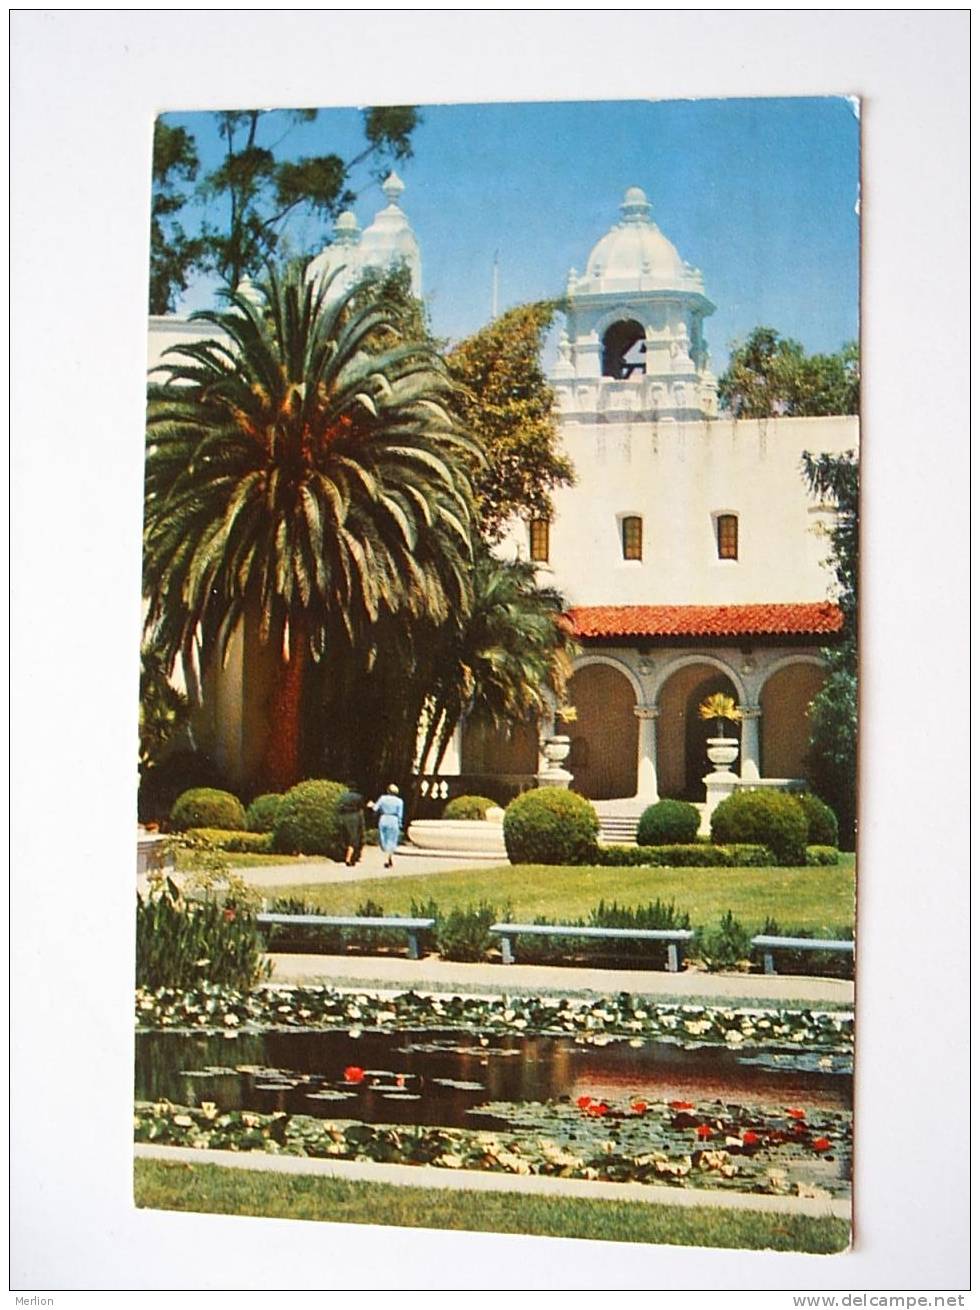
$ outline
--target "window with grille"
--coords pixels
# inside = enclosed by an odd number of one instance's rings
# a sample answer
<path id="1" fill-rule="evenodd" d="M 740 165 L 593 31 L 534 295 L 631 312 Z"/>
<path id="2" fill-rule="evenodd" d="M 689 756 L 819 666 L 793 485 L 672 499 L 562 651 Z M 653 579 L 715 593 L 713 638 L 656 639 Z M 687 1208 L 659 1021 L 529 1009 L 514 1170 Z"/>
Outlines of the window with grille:
<path id="1" fill-rule="evenodd" d="M 625 516 L 622 520 L 622 547 L 624 560 L 630 560 L 635 561 L 642 560 L 642 518 L 638 516 Z"/>
<path id="2" fill-rule="evenodd" d="M 725 560 L 738 560 L 738 517 L 733 514 L 722 514 L 717 516 L 716 523 L 718 558 Z"/>
<path id="3" fill-rule="evenodd" d="M 530 524 L 530 557 L 533 562 L 548 562 L 549 558 L 550 543 L 549 522 L 545 519 L 538 518 L 532 520 Z"/>

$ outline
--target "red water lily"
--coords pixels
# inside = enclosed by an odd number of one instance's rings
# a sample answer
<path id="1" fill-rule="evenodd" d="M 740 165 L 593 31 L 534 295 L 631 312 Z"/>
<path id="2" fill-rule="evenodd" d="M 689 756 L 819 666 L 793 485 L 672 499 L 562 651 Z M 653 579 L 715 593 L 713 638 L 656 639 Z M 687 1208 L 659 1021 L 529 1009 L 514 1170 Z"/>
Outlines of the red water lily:
<path id="1" fill-rule="evenodd" d="M 630 1105 L 633 1112 L 639 1115 L 645 1114 L 648 1108 L 648 1102 L 641 1100 L 636 1100 Z"/>
<path id="2" fill-rule="evenodd" d="M 714 1129 L 709 1124 L 699 1124 L 696 1129 L 696 1135 L 703 1140 L 711 1137 L 714 1133 Z"/>
<path id="3" fill-rule="evenodd" d="M 682 1100 L 674 1100 L 669 1102 L 670 1109 L 679 1110 L 689 1110 L 694 1108 L 693 1103 Z"/>
<path id="4" fill-rule="evenodd" d="M 600 1117 L 604 1116 L 609 1113 L 610 1106 L 603 1102 L 598 1102 L 589 1105 L 586 1109 L 586 1113 L 593 1116 Z"/>
<path id="5" fill-rule="evenodd" d="M 812 1144 L 814 1151 L 825 1151 L 830 1148 L 831 1144 L 830 1139 L 825 1137 L 821 1137 L 814 1140 Z"/>
<path id="6" fill-rule="evenodd" d="M 760 1138 L 758 1134 L 751 1130 L 746 1130 L 742 1136 L 742 1141 L 745 1146 L 753 1146 L 759 1144 Z"/>
<path id="7" fill-rule="evenodd" d="M 787 1116 L 797 1120 L 805 1119 L 806 1113 L 804 1109 L 792 1107 L 786 1109 Z"/>
<path id="8" fill-rule="evenodd" d="M 585 1110 L 593 1103 L 591 1096 L 583 1095 L 578 1098 L 576 1103 L 579 1108 Z"/>
<path id="9" fill-rule="evenodd" d="M 359 1083 L 363 1081 L 365 1077 L 365 1072 L 362 1068 L 355 1066 L 350 1066 L 344 1069 L 344 1081 L 348 1083 Z"/>

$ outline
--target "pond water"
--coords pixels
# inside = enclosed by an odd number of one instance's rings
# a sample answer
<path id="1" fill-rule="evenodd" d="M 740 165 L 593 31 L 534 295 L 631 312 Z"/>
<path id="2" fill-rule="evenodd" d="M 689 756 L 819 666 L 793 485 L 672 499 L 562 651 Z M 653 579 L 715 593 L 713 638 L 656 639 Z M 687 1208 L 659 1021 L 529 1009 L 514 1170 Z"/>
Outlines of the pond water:
<path id="1" fill-rule="evenodd" d="M 631 1097 L 670 1100 L 789 1104 L 830 1111 L 850 1110 L 852 1085 L 850 1057 L 815 1053 L 727 1049 L 718 1046 L 684 1049 L 668 1041 L 611 1039 L 597 1045 L 559 1036 L 491 1036 L 454 1030 L 427 1029 L 422 1031 L 366 1031 L 354 1038 L 345 1030 L 242 1033 L 232 1042 L 222 1036 L 153 1031 L 137 1033 L 136 1099 L 195 1106 L 211 1100 L 222 1110 L 282 1111 L 321 1118 L 473 1128 L 498 1128 L 510 1122 L 500 1103 L 516 1106 L 584 1097 L 620 1101 Z M 493 1104 L 494 1114 L 479 1108 Z"/>

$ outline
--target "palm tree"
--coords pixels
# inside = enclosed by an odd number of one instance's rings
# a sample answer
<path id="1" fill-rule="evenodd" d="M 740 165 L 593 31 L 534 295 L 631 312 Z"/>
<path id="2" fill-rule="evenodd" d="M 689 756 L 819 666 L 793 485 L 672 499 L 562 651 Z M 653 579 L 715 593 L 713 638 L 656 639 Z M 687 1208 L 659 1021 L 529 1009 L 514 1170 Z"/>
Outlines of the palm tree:
<path id="1" fill-rule="evenodd" d="M 537 586 L 535 566 L 526 560 L 498 560 L 481 543 L 474 558 L 472 606 L 446 633 L 445 644 L 435 665 L 432 692 L 427 714 L 428 726 L 420 757 L 422 765 L 435 745 L 433 768 L 437 771 L 456 726 L 463 718 L 500 729 L 543 716 L 549 708 L 549 695 L 562 699 L 576 646 L 562 614 L 563 600 L 556 590 Z"/>
<path id="2" fill-rule="evenodd" d="M 276 658 L 276 680 L 262 782 L 279 788 L 296 780 L 300 769 L 300 710 L 306 667 L 330 652 L 370 649 L 374 625 L 384 619 L 441 621 L 469 605 L 472 492 L 466 464 L 477 453 L 448 408 L 454 385 L 431 346 L 401 339 L 398 307 L 384 296 L 352 303 L 356 292 L 338 299 L 294 265 L 281 276 L 270 269 L 259 300 L 232 293 L 226 310 L 197 313 L 219 333 L 214 339 L 173 347 L 161 369 L 168 377 L 149 389 L 144 557 L 148 633 L 170 663 L 181 657 L 186 670 L 225 655 L 231 636 L 244 619 L 254 620 Z"/>

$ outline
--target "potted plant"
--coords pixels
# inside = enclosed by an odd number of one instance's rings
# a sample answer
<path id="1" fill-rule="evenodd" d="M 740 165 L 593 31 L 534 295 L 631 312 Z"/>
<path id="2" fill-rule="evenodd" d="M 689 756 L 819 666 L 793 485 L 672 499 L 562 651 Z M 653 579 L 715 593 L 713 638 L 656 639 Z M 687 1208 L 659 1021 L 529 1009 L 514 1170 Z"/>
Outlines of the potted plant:
<path id="1" fill-rule="evenodd" d="M 733 698 L 725 693 L 718 692 L 707 697 L 699 704 L 698 711 L 700 719 L 708 721 L 715 719 L 717 735 L 707 740 L 707 757 L 715 767 L 728 770 L 738 756 L 739 744 L 737 738 L 726 737 L 724 731 L 726 721 L 736 723 L 743 717 Z"/>

